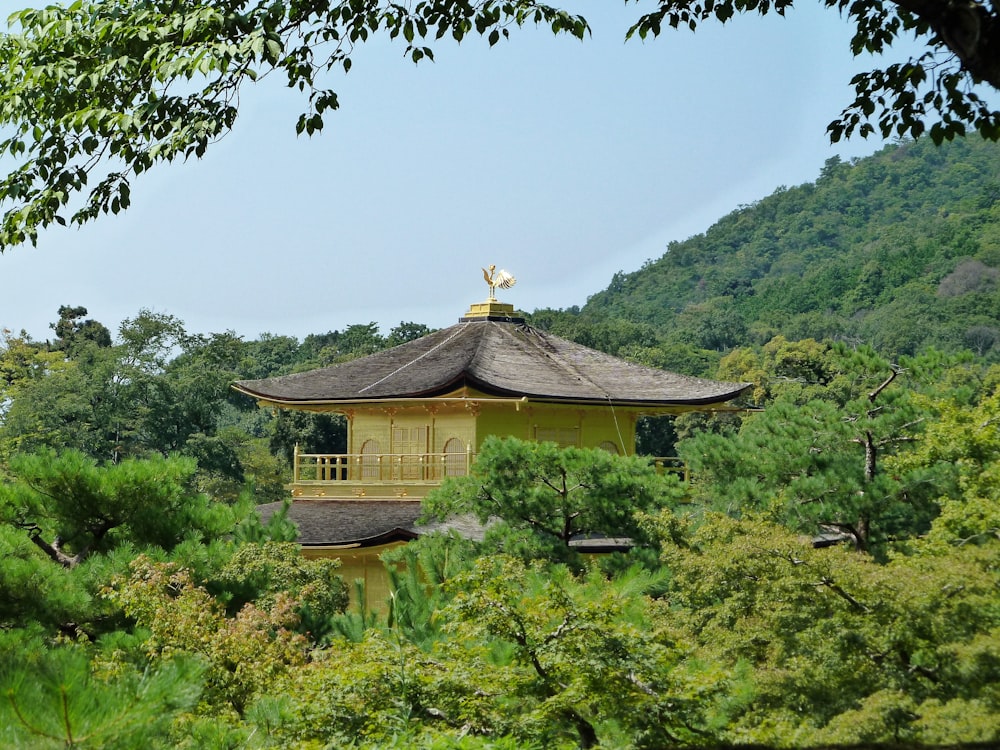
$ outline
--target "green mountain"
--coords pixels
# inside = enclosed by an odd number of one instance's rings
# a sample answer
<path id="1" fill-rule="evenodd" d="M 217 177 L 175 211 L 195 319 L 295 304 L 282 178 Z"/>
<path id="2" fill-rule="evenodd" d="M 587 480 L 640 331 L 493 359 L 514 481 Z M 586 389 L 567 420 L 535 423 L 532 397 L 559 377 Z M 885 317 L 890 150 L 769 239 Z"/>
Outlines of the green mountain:
<path id="1" fill-rule="evenodd" d="M 764 343 L 779 333 L 790 339 L 829 338 L 869 343 L 887 355 L 909 354 L 929 345 L 948 351 L 965 349 L 1000 358 L 1000 145 L 969 137 L 937 147 L 927 139 L 887 147 L 870 157 L 854 161 L 828 160 L 815 183 L 777 190 L 774 194 L 725 216 L 704 233 L 669 245 L 665 254 L 632 273 L 616 273 L 607 289 L 591 297 L 581 311 L 536 311 L 532 319 L 567 332 L 603 327 L 625 337 L 606 349 L 670 347 L 676 360 L 678 348 L 723 351 L 735 346 Z"/>

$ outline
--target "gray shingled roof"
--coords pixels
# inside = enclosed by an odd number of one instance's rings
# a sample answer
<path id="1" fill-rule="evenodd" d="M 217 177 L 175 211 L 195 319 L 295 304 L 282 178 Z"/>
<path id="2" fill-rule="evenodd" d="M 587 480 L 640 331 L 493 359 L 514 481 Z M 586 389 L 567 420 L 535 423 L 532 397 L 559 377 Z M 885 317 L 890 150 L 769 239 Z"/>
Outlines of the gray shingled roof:
<path id="1" fill-rule="evenodd" d="M 454 531 L 464 538 L 479 541 L 483 540 L 486 527 L 471 515 L 454 516 L 439 522 L 416 523 L 421 511 L 420 502 L 383 499 L 357 500 L 321 500 L 297 499 L 290 504 L 287 517 L 297 524 L 299 534 L 297 542 L 305 547 L 344 546 L 370 547 L 397 541 L 409 541 L 426 533 Z M 628 550 L 633 544 L 629 539 L 591 535 L 572 540 L 569 544 L 579 551 L 593 553 Z M 283 501 L 256 506 L 263 523 L 284 506 Z"/>
<path id="2" fill-rule="evenodd" d="M 256 398 L 291 405 L 441 396 L 466 385 L 494 396 L 527 397 L 543 400 L 678 405 L 702 405 L 729 401 L 747 388 L 749 384 L 721 382 L 681 375 L 628 362 L 560 338 L 521 323 L 480 320 L 458 324 L 388 350 L 342 364 L 297 374 L 235 383 L 237 389 Z"/>
<path id="3" fill-rule="evenodd" d="M 482 540 L 484 528 L 474 517 L 459 516 L 442 522 L 417 523 L 421 510 L 420 501 L 379 499 L 363 500 L 321 500 L 297 499 L 289 505 L 288 518 L 298 526 L 299 534 L 297 542 L 304 546 L 353 545 L 364 547 L 399 541 L 409 541 L 426 532 L 454 530 L 466 538 Z M 284 505 L 281 501 L 257 506 L 257 510 L 264 523 Z"/>

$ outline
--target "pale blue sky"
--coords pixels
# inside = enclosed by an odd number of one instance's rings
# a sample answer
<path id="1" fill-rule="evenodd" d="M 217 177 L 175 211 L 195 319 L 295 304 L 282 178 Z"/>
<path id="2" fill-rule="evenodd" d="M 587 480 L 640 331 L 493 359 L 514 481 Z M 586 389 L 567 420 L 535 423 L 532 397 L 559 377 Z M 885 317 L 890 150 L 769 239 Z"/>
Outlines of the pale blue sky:
<path id="1" fill-rule="evenodd" d="M 250 338 L 264 331 L 299 336 L 376 320 L 384 330 L 405 320 L 443 328 L 487 294 L 480 268 L 492 262 L 516 275 L 519 284 L 498 296 L 521 309 L 582 305 L 619 270 L 631 271 L 663 253 L 667 243 L 704 231 L 719 217 L 778 188 L 814 180 L 827 157 L 867 155 L 883 145 L 869 139 L 830 146 L 824 128 L 851 99 L 850 77 L 873 63 L 849 52 L 850 27 L 835 13 L 808 2 L 784 18 L 737 18 L 724 27 L 710 24 L 697 32 L 667 31 L 658 40 L 622 42 L 629 22 L 652 3 L 605 3 L 600 12 L 578 3 L 593 25 L 593 37 L 582 43 L 528 27 L 491 50 L 479 37 L 436 46 L 436 62 L 415 66 L 402 58 L 403 45 L 379 41 L 358 50 L 351 73 L 332 80 L 341 102 L 322 135 L 311 139 L 293 133 L 300 101 L 276 80 L 246 92 L 236 129 L 201 160 L 157 170 L 134 181 L 130 211 L 82 228 L 43 232 L 36 247 L 13 248 L 0 257 L 0 325 L 45 339 L 60 304 L 82 305 L 112 329 L 144 307 L 178 316 L 192 333 L 231 330 Z"/>

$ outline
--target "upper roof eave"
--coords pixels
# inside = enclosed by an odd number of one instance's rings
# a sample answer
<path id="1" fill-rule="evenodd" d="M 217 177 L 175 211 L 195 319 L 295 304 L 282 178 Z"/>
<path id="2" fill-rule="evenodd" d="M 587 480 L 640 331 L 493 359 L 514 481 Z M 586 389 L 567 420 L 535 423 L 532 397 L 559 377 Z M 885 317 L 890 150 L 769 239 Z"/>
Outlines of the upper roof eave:
<path id="1" fill-rule="evenodd" d="M 521 324 L 485 320 L 458 324 L 400 346 L 336 366 L 285 376 L 236 382 L 233 388 L 258 400 L 281 407 L 302 408 L 380 403 L 410 399 L 437 400 L 464 387 L 476 388 L 490 397 L 522 398 L 553 403 L 592 404 L 603 403 L 650 408 L 695 407 L 724 403 L 736 397 L 749 386 L 744 383 L 726 383 L 681 375 L 628 362 Z"/>
<path id="2" fill-rule="evenodd" d="M 612 405 L 620 408 L 649 409 L 664 409 L 695 406 L 714 407 L 722 407 L 729 401 L 748 389 L 753 384 L 740 384 L 744 386 L 730 395 L 717 398 L 709 398 L 698 400 L 666 400 L 662 401 L 615 399 L 581 399 L 529 396 L 525 395 L 495 396 L 488 394 L 476 396 L 446 397 L 390 397 L 370 399 L 284 400 L 260 396 L 238 388 L 233 387 L 246 395 L 255 398 L 260 406 L 289 407 L 351 407 L 381 405 L 441 403 L 465 403 L 478 402 L 518 404 L 537 403 L 588 406 Z M 743 407 L 728 407 L 728 410 L 743 411 Z"/>

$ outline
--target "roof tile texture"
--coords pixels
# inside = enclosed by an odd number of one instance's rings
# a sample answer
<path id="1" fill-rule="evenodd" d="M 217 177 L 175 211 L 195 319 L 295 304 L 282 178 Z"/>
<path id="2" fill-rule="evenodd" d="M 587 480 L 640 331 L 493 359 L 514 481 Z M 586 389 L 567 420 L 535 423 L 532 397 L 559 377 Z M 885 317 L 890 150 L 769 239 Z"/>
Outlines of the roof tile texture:
<path id="1" fill-rule="evenodd" d="M 522 323 L 485 320 L 460 323 L 408 343 L 349 362 L 307 372 L 267 379 L 238 381 L 235 387 L 256 398 L 292 404 L 437 397 L 467 385 L 492 395 L 536 398 L 541 400 L 696 405 L 719 403 L 732 399 L 749 386 L 742 383 L 727 383 L 682 375 L 631 363 L 552 335 Z"/>

